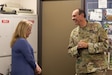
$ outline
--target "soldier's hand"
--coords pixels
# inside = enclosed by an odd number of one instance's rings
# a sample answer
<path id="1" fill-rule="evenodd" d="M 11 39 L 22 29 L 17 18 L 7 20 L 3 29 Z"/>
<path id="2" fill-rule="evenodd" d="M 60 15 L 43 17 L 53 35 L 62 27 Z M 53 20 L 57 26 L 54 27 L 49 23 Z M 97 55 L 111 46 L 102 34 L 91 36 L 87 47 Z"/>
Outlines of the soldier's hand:
<path id="1" fill-rule="evenodd" d="M 88 48 L 88 43 L 84 41 L 82 41 L 82 40 L 78 42 L 78 48 Z"/>

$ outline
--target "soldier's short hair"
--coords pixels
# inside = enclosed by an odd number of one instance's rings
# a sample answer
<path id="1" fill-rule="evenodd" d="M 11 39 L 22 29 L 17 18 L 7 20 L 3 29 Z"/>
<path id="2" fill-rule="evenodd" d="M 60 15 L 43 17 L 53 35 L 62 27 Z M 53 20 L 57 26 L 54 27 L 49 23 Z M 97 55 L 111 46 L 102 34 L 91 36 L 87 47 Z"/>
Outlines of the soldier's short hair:
<path id="1" fill-rule="evenodd" d="M 86 18 L 86 14 L 84 10 L 80 9 L 79 10 L 79 15 L 83 13 L 84 14 L 84 18 Z"/>

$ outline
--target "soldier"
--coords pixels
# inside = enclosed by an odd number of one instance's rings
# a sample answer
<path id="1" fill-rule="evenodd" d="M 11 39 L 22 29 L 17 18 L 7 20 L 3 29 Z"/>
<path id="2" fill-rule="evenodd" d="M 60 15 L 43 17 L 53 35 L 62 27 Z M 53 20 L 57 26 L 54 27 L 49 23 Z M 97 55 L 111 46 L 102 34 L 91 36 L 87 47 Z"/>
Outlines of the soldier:
<path id="1" fill-rule="evenodd" d="M 100 23 L 90 22 L 89 23 L 86 19 L 86 15 L 84 11 L 80 9 L 75 9 L 72 14 L 72 20 L 76 23 L 74 24 L 78 26 L 74 28 L 71 33 L 69 42 L 68 51 L 68 52 L 71 56 L 76 57 L 76 71 L 77 75 L 106 75 L 106 71 L 105 70 L 107 69 L 108 63 L 107 65 L 107 60 L 106 56 L 104 52 L 107 52 L 108 51 L 108 47 L 109 43 L 108 41 L 107 34 Z"/>

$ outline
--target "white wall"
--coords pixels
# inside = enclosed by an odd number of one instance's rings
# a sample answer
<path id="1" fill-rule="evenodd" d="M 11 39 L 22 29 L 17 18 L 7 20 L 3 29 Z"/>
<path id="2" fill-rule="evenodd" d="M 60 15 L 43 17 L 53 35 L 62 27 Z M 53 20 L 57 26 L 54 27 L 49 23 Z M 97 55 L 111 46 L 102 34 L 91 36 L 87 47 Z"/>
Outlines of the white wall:
<path id="1" fill-rule="evenodd" d="M 11 57 L 9 56 L 5 57 L 0 57 L 0 73 L 1 73 L 5 75 L 9 74 L 8 73 L 8 69 L 11 69 L 11 63 L 10 63 L 11 61 Z"/>
<path id="2" fill-rule="evenodd" d="M 30 16 L 26 15 L 28 16 L 18 15 L 0 15 L 0 31 L 1 29 L 0 34 L 0 73 L 4 73 L 2 74 L 7 75 L 8 69 L 11 63 L 11 53 L 10 44 L 10 40 L 12 36 L 14 29 L 15 31 L 16 26 L 20 20 L 25 19 L 26 19 L 33 22 L 32 33 L 28 39 L 27 39 L 32 46 L 34 50 L 35 56 L 36 61 L 37 61 L 37 57 L 38 51 L 37 52 L 38 44 L 38 38 L 37 40 L 38 36 L 38 32 L 37 28 L 38 30 L 37 26 L 38 28 L 37 24 L 38 26 L 37 22 L 37 18 L 36 15 L 28 15 Z M 3 20 L 5 21 L 7 20 L 8 22 L 6 23 L 2 22 Z M 8 30 L 8 32 L 5 31 Z"/>
<path id="3" fill-rule="evenodd" d="M 37 0 L 0 0 L 0 4 L 11 3 L 9 4 L 14 4 L 14 6 L 22 6 L 23 8 L 32 9 L 34 12 L 34 14 L 37 14 Z M 5 54 L 2 52 L 4 51 L 0 52 L 1 53 L 4 55 L 0 55 L 0 73 L 4 73 L 2 74 L 6 75 L 8 71 L 8 68 L 10 67 L 11 61 L 11 57 L 9 53 L 7 56 L 7 53 L 5 57 Z M 35 55 L 36 61 L 37 59 L 37 53 L 36 51 Z M 1 40 L 1 36 L 0 37 Z M 35 15 L 35 17 L 36 17 L 36 16 Z M 36 25 L 37 25 L 37 24 L 36 23 Z M 1 35 L 1 32 L 0 34 Z M 35 48 L 35 50 L 36 50 L 36 49 Z"/>
<path id="4" fill-rule="evenodd" d="M 37 13 L 37 0 L 21 0 L 20 4 L 25 8 L 33 9 L 35 14 Z"/>
<path id="5" fill-rule="evenodd" d="M 18 0 L 0 0 L 0 4 L 8 2 L 16 3 L 20 3 L 20 1 Z"/>
<path id="6" fill-rule="evenodd" d="M 7 2 L 10 3 L 8 2 L 13 3 L 20 5 L 24 8 L 31 9 L 34 11 L 34 14 L 38 13 L 37 12 L 37 0 L 0 0 L 0 4 L 7 3 Z"/>

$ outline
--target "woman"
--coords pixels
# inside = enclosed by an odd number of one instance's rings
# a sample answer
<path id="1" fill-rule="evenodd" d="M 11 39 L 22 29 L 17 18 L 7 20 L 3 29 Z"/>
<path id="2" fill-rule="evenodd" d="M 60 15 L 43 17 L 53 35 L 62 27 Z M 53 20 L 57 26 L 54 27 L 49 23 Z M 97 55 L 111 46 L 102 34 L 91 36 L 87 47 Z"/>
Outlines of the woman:
<path id="1" fill-rule="evenodd" d="M 31 22 L 26 20 L 23 20 L 19 22 L 16 29 L 14 33 L 10 44 L 12 51 L 12 60 L 11 71 L 11 75 L 32 75 L 39 74 L 41 73 L 41 69 L 37 63 L 35 61 L 34 56 L 33 49 L 29 43 L 28 43 L 27 39 L 31 33 L 32 28 L 32 24 Z"/>

